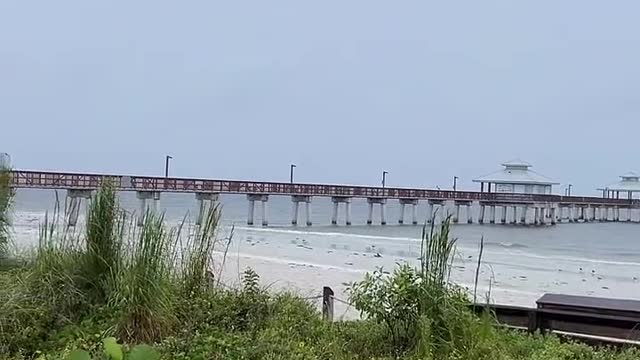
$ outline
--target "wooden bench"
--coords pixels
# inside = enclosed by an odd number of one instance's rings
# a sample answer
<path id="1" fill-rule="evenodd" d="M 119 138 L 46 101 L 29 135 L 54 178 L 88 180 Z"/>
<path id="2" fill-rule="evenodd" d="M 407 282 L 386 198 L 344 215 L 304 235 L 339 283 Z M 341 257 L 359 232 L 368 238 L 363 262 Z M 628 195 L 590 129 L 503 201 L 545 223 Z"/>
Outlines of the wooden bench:
<path id="1" fill-rule="evenodd" d="M 537 302 L 535 319 L 531 319 L 529 330 L 551 330 L 581 334 L 600 336 L 632 340 L 640 340 L 640 311 L 640 301 L 555 294 L 544 294 Z"/>

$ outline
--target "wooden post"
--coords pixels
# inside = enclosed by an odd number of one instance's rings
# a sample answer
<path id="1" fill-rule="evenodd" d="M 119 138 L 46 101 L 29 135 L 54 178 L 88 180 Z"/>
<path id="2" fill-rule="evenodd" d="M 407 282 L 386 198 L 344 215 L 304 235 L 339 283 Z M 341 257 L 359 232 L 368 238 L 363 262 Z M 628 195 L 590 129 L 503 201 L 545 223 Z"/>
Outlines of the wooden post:
<path id="1" fill-rule="evenodd" d="M 323 289 L 322 315 L 324 320 L 329 322 L 333 322 L 334 308 L 334 291 L 330 287 L 326 286 Z"/>
<path id="2" fill-rule="evenodd" d="M 536 332 L 538 330 L 539 326 L 539 317 L 537 309 L 531 309 L 528 314 L 528 332 L 532 334 Z"/>

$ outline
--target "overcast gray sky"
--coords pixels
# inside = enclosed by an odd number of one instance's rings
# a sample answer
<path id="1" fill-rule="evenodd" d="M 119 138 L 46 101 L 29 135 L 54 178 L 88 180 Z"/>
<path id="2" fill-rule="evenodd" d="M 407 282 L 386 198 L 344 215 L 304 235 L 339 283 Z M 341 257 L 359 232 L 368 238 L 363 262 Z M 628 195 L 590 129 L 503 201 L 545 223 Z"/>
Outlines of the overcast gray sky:
<path id="1" fill-rule="evenodd" d="M 498 169 L 501 162 L 519 157 L 534 164 L 534 169 L 562 183 L 572 182 L 576 193 L 593 193 L 596 186 L 615 181 L 618 175 L 631 170 L 640 171 L 637 140 L 640 133 L 640 4 L 637 0 L 512 1 L 158 1 L 43 1 L 1 0 L 0 9 L 0 151 L 11 153 L 16 168 L 162 175 L 165 154 L 173 154 L 172 175 L 287 181 L 289 163 L 297 163 L 297 181 L 378 184 L 381 170 L 389 170 L 388 185 L 450 187 L 452 175 L 460 176 L 463 188 L 475 188 L 470 179 Z"/>

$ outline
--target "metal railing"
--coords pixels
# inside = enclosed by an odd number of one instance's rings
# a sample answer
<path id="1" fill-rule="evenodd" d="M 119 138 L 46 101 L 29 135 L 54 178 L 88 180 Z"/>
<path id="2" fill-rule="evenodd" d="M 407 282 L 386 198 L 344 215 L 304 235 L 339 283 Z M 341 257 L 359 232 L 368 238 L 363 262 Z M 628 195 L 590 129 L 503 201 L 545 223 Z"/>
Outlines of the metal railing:
<path id="1" fill-rule="evenodd" d="M 475 201 L 521 204 L 526 203 L 556 203 L 617 206 L 627 207 L 640 205 L 639 200 L 614 199 L 595 197 L 565 196 L 541 194 L 519 194 L 421 189 L 322 184 L 313 184 L 247 181 L 161 177 L 94 174 L 14 170 L 12 174 L 12 186 L 16 188 L 67 189 L 82 189 L 91 190 L 96 189 L 106 181 L 110 181 L 119 191 L 145 191 L 248 194 L 293 195 L 336 197 L 441 200 Z"/>

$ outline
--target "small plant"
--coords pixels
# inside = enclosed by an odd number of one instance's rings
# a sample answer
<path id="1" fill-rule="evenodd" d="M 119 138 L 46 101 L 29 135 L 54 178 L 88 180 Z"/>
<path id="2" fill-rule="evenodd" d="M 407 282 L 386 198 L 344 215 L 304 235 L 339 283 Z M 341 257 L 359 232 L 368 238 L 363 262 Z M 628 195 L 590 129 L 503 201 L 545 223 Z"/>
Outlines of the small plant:
<path id="1" fill-rule="evenodd" d="M 385 325 L 393 341 L 395 347 L 400 353 L 415 352 L 425 356 L 439 355 L 443 358 L 450 355 L 461 342 L 467 347 L 464 329 L 473 325 L 474 318 L 467 308 L 468 301 L 462 290 L 449 282 L 450 269 L 455 248 L 455 240 L 450 238 L 450 216 L 436 230 L 434 224 L 429 228 L 425 225 L 422 232 L 420 268 L 416 268 L 409 265 L 401 265 L 390 275 L 386 275 L 380 268 L 372 274 L 367 274 L 363 281 L 354 283 L 349 289 L 351 301 L 364 317 Z"/>
<path id="2" fill-rule="evenodd" d="M 118 344 L 117 340 L 112 337 L 105 338 L 103 342 L 104 352 L 107 358 L 111 360 L 156 360 L 160 359 L 160 354 L 153 348 L 144 344 L 134 346 L 129 352 L 125 352 L 122 345 Z M 84 350 L 73 350 L 67 357 L 68 360 L 91 360 L 91 357 L 90 353 Z"/>

